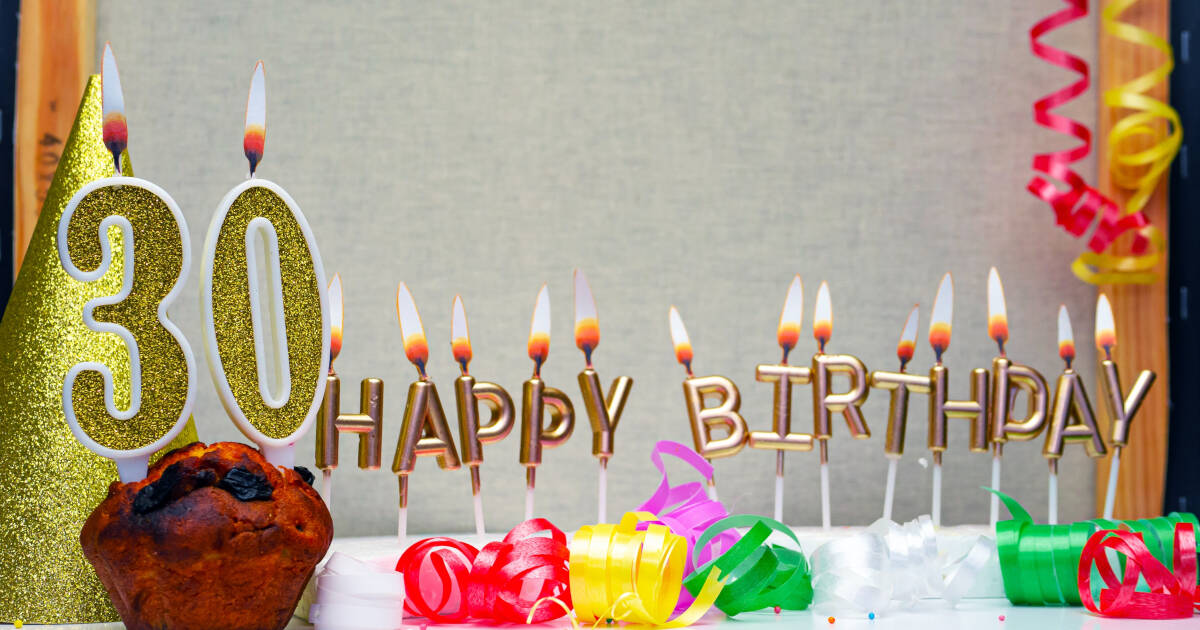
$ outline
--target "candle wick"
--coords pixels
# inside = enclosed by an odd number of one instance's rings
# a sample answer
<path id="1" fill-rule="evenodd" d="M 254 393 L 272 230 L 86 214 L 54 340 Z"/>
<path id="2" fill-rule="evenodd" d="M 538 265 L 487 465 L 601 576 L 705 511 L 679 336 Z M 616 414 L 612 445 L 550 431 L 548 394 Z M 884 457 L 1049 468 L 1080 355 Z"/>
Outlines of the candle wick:
<path id="1" fill-rule="evenodd" d="M 781 365 L 788 365 L 788 357 L 791 350 L 793 346 L 787 345 L 783 345 L 782 350 Z"/>
<path id="2" fill-rule="evenodd" d="M 415 361 L 414 365 L 417 369 L 419 374 L 420 380 L 424 381 L 428 380 L 425 368 L 425 365 L 423 361 Z"/>
<path id="3" fill-rule="evenodd" d="M 589 344 L 584 344 L 583 349 L 585 356 L 586 368 L 592 368 L 592 357 L 593 347 Z"/>
<path id="4" fill-rule="evenodd" d="M 460 360 L 459 363 L 462 375 L 469 375 L 468 368 L 468 360 Z"/>
<path id="5" fill-rule="evenodd" d="M 686 372 L 688 378 L 692 378 L 694 376 L 690 361 L 686 361 L 688 362 L 684 362 L 684 365 Z"/>
<path id="6" fill-rule="evenodd" d="M 1111 352 L 1112 346 L 1106 344 L 1104 347 L 1105 354 L 1106 360 L 1112 361 L 1111 360 Z"/>
<path id="7" fill-rule="evenodd" d="M 908 362 L 908 359 L 901 358 L 900 361 L 899 367 L 899 371 L 900 373 L 904 373 L 906 369 L 906 366 Z"/>
<path id="8" fill-rule="evenodd" d="M 997 336 L 996 341 L 998 345 L 999 353 L 1000 357 L 1006 357 L 1006 353 L 1004 345 L 1004 340 Z"/>

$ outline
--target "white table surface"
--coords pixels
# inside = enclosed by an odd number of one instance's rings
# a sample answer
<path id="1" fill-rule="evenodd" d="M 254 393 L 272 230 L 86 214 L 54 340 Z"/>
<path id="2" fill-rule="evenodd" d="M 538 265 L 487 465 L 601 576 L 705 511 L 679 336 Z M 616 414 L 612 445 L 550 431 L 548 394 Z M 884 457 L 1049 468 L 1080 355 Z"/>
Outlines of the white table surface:
<path id="1" fill-rule="evenodd" d="M 1116 619 L 1094 616 L 1081 607 L 1017 607 L 1002 599 L 976 599 L 962 601 L 954 610 L 931 599 L 912 609 L 892 612 L 874 619 L 838 617 L 833 625 L 827 622 L 828 615 L 812 611 L 785 612 L 777 616 L 770 612 L 744 613 L 731 621 L 718 612 L 711 613 L 693 627 L 714 629 L 724 625 L 731 630 L 796 630 L 815 629 L 838 630 L 930 630 L 939 628 L 977 630 L 1030 630 L 1075 629 L 1117 630 L 1153 628 L 1157 630 L 1200 629 L 1200 617 L 1185 619 L 1153 622 L 1142 620 Z M 25 626 L 40 629 L 118 630 L 125 627 L 119 623 L 61 626 Z M 563 630 L 570 627 L 566 620 L 560 619 L 534 627 L 546 629 Z M 292 618 L 287 630 L 306 630 L 314 627 L 298 618 Z M 447 630 L 484 627 L 471 625 L 445 624 L 434 627 Z M 419 630 L 427 625 L 415 619 L 405 629 Z M 5 630 L 12 625 L 0 625 Z M 999 620 L 1000 615 L 1006 616 L 1004 621 Z"/>

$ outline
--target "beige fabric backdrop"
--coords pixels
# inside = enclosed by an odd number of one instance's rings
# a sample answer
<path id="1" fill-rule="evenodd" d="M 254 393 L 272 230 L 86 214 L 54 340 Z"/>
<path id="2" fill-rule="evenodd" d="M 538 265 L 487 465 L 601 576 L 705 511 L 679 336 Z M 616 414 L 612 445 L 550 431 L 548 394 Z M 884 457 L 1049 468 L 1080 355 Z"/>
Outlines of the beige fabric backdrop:
<path id="1" fill-rule="evenodd" d="M 476 351 L 473 372 L 517 392 L 532 368 L 524 348 L 535 293 L 546 280 L 553 300 L 554 336 L 546 380 L 579 398 L 575 376 L 584 361 L 572 344 L 571 269 L 586 269 L 599 303 L 603 339 L 595 359 L 603 379 L 627 373 L 637 381 L 619 431 L 610 477 L 610 514 L 634 507 L 657 482 L 646 454 L 656 439 L 690 440 L 666 322 L 668 305 L 678 304 L 694 340 L 698 373 L 724 373 L 739 383 L 751 427 L 769 427 L 771 388 L 753 381 L 754 365 L 778 359 L 773 330 L 791 274 L 802 273 L 808 294 L 801 358 L 811 353 L 811 306 L 820 280 L 830 281 L 836 318 L 832 350 L 857 354 L 871 367 L 892 369 L 894 345 L 910 305 L 921 302 L 923 332 L 939 276 L 948 269 L 957 277 L 955 337 L 947 358 L 955 396 L 966 397 L 968 369 L 988 366 L 995 349 L 986 336 L 985 272 L 997 264 L 1007 285 L 1014 358 L 1056 376 L 1055 312 L 1060 301 L 1071 307 L 1089 385 L 1094 357 L 1089 341 L 1094 293 L 1067 270 L 1080 244 L 1054 229 L 1050 211 L 1024 191 L 1031 153 L 1063 144 L 1031 123 L 1030 102 L 1072 78 L 1030 56 L 1027 29 L 1056 4 L 1037 0 L 1001 2 L 847 0 L 843 2 L 450 3 L 100 2 L 98 43 L 111 39 L 120 60 L 137 173 L 167 188 L 185 210 L 196 253 L 216 204 L 246 173 L 240 140 L 246 91 L 255 60 L 266 60 L 270 127 L 261 175 L 280 183 L 298 200 L 316 232 L 327 271 L 340 271 L 346 290 L 346 339 L 338 367 L 349 408 L 357 407 L 357 380 L 371 375 L 387 380 L 385 460 L 390 462 L 412 369 L 404 359 L 393 304 L 396 282 L 406 280 L 419 303 L 433 350 L 431 370 L 452 415 L 454 366 L 448 348 L 451 299 L 464 295 Z M 831 447 L 835 524 L 865 524 L 880 515 L 885 464 L 881 449 L 888 397 L 875 391 L 865 409 L 875 437 L 853 442 L 839 420 Z M 567 445 L 546 453 L 537 493 L 538 511 L 568 529 L 595 520 L 595 469 L 583 416 Z M 397 485 L 391 472 L 354 470 L 353 442 L 345 440 L 333 507 L 340 535 L 394 532 Z M 472 527 L 468 477 L 423 460 L 412 478 L 411 527 L 414 531 L 466 531 Z M 954 422 L 946 465 L 946 523 L 986 521 L 989 457 L 966 451 L 966 423 Z M 483 474 L 489 529 L 507 529 L 522 517 L 523 483 L 515 436 L 487 448 Z M 749 449 L 717 464 L 721 495 L 734 510 L 771 514 L 774 456 Z M 907 519 L 930 509 L 923 395 L 914 399 L 895 515 Z M 1046 468 L 1037 442 L 1007 448 L 1004 484 L 1040 518 L 1046 514 Z M 798 525 L 819 524 L 816 453 L 788 456 L 786 521 Z M 1077 446 L 1062 464 L 1062 518 L 1092 516 L 1093 467 Z M 196 415 L 202 438 L 238 439 L 202 369 Z M 199 353 L 198 278 L 194 275 L 175 315 Z M 1086 58 L 1095 58 L 1094 21 L 1066 28 L 1053 40 Z M 810 427 L 807 388 L 796 391 L 796 426 Z M 933 361 L 923 334 L 914 365 L 922 370 Z M 300 462 L 312 464 L 312 435 L 300 445 Z M 1088 98 L 1074 113 L 1094 122 L 1095 110 Z"/>

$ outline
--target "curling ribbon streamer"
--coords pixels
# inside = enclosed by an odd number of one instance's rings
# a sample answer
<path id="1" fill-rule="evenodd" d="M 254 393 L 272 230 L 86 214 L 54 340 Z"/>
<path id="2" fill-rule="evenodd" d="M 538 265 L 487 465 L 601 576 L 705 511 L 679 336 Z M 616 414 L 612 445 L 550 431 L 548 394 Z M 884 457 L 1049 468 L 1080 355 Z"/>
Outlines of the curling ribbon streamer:
<path id="1" fill-rule="evenodd" d="M 1143 537 L 1151 554 L 1161 562 L 1168 562 L 1171 542 L 1176 523 L 1197 524 L 1196 516 L 1189 513 L 1172 513 L 1164 517 L 1123 521 L 1096 519 L 1068 524 L 1050 525 L 1035 524 L 1027 511 L 1014 499 L 999 491 L 991 490 L 1000 497 L 1013 518 L 996 524 L 996 539 L 1005 592 L 1009 600 L 1015 605 L 1080 605 L 1082 601 L 1077 576 L 1083 550 L 1091 536 L 1098 530 L 1115 530 L 1124 527 Z"/>
<path id="2" fill-rule="evenodd" d="M 727 552 L 692 572 L 684 581 L 684 585 L 693 595 L 700 592 L 711 571 L 718 570 L 727 577 L 725 586 L 715 601 L 716 606 L 729 616 L 776 606 L 785 610 L 803 610 L 812 602 L 813 593 L 809 568 L 795 533 L 784 524 L 769 518 L 752 515 L 735 515 L 718 521 L 703 532 L 696 544 L 696 549 L 702 549 L 714 538 L 734 528 L 750 528 Z M 764 544 L 773 531 L 782 534 L 795 543 L 796 549 Z"/>
<path id="3" fill-rule="evenodd" d="M 335 551 L 316 578 L 316 602 L 310 607 L 309 620 L 319 630 L 397 630 L 403 627 L 404 575 L 395 571 L 378 569 L 347 555 Z"/>
<path id="4" fill-rule="evenodd" d="M 929 597 L 942 598 L 953 606 L 964 596 L 996 552 L 995 543 L 989 538 L 981 536 L 961 558 L 948 562 L 939 561 L 936 534 L 930 517 L 925 515 L 901 525 L 886 519 L 879 519 L 864 532 L 824 544 L 811 555 L 815 607 L 878 614 L 891 608 L 910 607 L 919 599 Z"/>
<path id="5" fill-rule="evenodd" d="M 679 598 L 687 555 L 687 541 L 664 525 L 652 523 L 659 517 L 646 512 L 627 512 L 617 524 L 599 524 L 580 527 L 570 543 L 570 590 L 577 618 L 584 622 L 596 622 L 609 619 L 666 628 L 684 627 L 700 619 L 713 605 L 722 590 L 721 570 L 713 568 L 690 606 L 673 619 L 669 618 Z M 638 522 L 650 522 L 644 530 L 637 530 Z"/>
<path id="6" fill-rule="evenodd" d="M 687 569 L 689 573 L 698 565 L 704 563 L 731 546 L 738 540 L 737 532 L 725 531 L 713 538 L 711 546 L 705 547 L 696 544 L 702 534 L 713 524 L 729 516 L 723 504 L 708 497 L 702 482 L 689 482 L 674 487 L 670 484 L 663 460 L 664 455 L 678 458 L 697 472 L 707 481 L 713 477 L 712 465 L 686 445 L 676 442 L 663 440 L 656 443 L 651 453 L 651 461 L 661 474 L 661 480 L 655 491 L 636 511 L 655 514 L 653 522 L 665 525 L 675 533 L 684 537 L 688 543 Z"/>
<path id="7" fill-rule="evenodd" d="M 1146 619 L 1190 618 L 1195 610 L 1200 609 L 1200 599 L 1197 595 L 1197 562 L 1194 526 L 1190 523 L 1177 523 L 1174 532 L 1173 572 L 1151 554 L 1141 534 L 1125 531 L 1097 531 L 1089 539 L 1083 550 L 1078 570 L 1079 595 L 1090 612 L 1107 616 Z M 1099 605 L 1094 601 L 1090 583 L 1093 563 L 1107 587 L 1099 591 Z M 1110 549 L 1123 556 L 1124 571 L 1122 579 L 1117 577 L 1105 551 Z M 1138 591 L 1139 578 L 1144 579 L 1148 592 Z"/>
<path id="8" fill-rule="evenodd" d="M 1173 68 L 1169 44 L 1145 30 L 1117 21 L 1116 17 L 1137 0 L 1115 0 L 1106 7 L 1101 18 L 1106 32 L 1132 43 L 1152 47 L 1166 55 L 1166 62 L 1158 68 L 1104 93 L 1106 106 L 1137 111 L 1117 121 L 1109 135 L 1110 161 L 1114 185 L 1135 191 L 1124 211 L 1111 199 L 1089 185 L 1071 166 L 1091 153 L 1092 139 L 1090 128 L 1053 110 L 1086 92 L 1090 85 L 1089 67 L 1083 59 L 1042 42 L 1041 36 L 1087 15 L 1087 0 L 1063 0 L 1068 6 L 1038 22 L 1030 31 L 1032 53 L 1050 64 L 1078 73 L 1078 80 L 1036 101 L 1033 106 L 1035 123 L 1076 139 L 1081 143 L 1069 149 L 1035 155 L 1031 167 L 1046 177 L 1034 176 L 1026 188 L 1053 207 L 1057 223 L 1076 238 L 1082 236 L 1094 222 L 1098 224 L 1088 244 L 1090 252 L 1084 252 L 1071 266 L 1076 275 L 1089 283 L 1151 283 L 1157 278 L 1153 270 L 1166 246 L 1161 232 L 1151 225 L 1142 210 L 1177 152 L 1183 137 L 1178 115 L 1169 106 L 1144 94 L 1153 86 L 1167 77 Z M 1103 253 L 1125 231 L 1135 234 L 1130 256 Z M 1129 139 L 1148 136 L 1157 141 L 1150 149 L 1129 150 Z M 1153 124 L 1159 117 L 1171 124 Z M 1062 182 L 1066 190 L 1051 182 Z"/>
<path id="9" fill-rule="evenodd" d="M 421 616 L 435 622 L 462 622 L 469 617 L 509 623 L 544 622 L 563 616 L 566 611 L 551 606 L 535 607 L 538 599 L 557 598 L 570 605 L 568 562 L 569 554 L 564 533 L 546 519 L 531 519 L 520 524 L 499 541 L 489 543 L 481 549 L 451 538 L 430 538 L 419 541 L 408 548 L 397 563 L 396 570 L 403 573 L 408 595 L 404 608 L 409 614 Z M 538 536 L 544 531 L 550 536 Z"/>

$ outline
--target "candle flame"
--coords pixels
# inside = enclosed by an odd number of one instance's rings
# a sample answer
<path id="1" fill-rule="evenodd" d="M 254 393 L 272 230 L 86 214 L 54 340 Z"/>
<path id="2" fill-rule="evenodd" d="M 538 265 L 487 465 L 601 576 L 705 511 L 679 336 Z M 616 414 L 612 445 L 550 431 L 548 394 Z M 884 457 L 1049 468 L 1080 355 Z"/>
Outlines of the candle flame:
<path id="1" fill-rule="evenodd" d="M 992 267 L 989 271 L 988 278 L 988 308 L 989 312 L 988 325 L 988 335 L 999 345 L 1001 352 L 1009 336 L 1006 306 L 1002 283 L 996 268 Z"/>
<path id="2" fill-rule="evenodd" d="M 423 375 L 428 358 L 428 347 L 419 313 L 410 292 L 405 283 L 401 282 L 398 287 L 396 301 L 396 307 L 406 356 L 419 370 Z"/>
<path id="3" fill-rule="evenodd" d="M 453 358 L 461 365 L 464 373 L 473 355 L 469 335 L 469 328 L 464 306 L 460 295 L 456 295 L 453 302 L 451 333 L 451 342 Z"/>
<path id="4" fill-rule="evenodd" d="M 540 370 L 540 366 L 547 360 L 549 351 L 551 327 L 551 313 L 547 285 L 543 284 L 538 294 L 531 322 L 530 334 L 528 344 L 528 355 L 535 363 L 535 374 Z"/>
<path id="5" fill-rule="evenodd" d="M 250 164 L 250 172 L 253 177 L 257 166 L 263 158 L 265 143 L 266 109 L 265 81 L 264 63 L 260 60 L 256 65 L 253 74 L 247 100 L 243 146 L 245 155 Z"/>
<path id="6" fill-rule="evenodd" d="M 116 61 L 110 43 L 106 42 L 103 55 L 101 80 L 102 88 L 102 136 L 104 144 L 113 155 L 117 174 L 120 173 L 120 156 L 127 146 L 128 128 L 125 112 L 123 94 Z"/>
<path id="7" fill-rule="evenodd" d="M 671 306 L 669 312 L 669 327 L 677 361 L 690 371 L 690 365 L 693 358 L 693 352 L 691 343 L 688 334 L 677 309 L 675 306 Z"/>
<path id="8" fill-rule="evenodd" d="M 919 313 L 919 305 L 914 305 L 908 316 L 897 347 L 897 356 L 900 361 L 902 366 L 911 360 L 915 352 Z"/>
<path id="9" fill-rule="evenodd" d="M 582 270 L 576 269 L 574 274 L 575 336 L 576 346 L 584 353 L 589 366 L 591 362 L 591 355 L 599 344 L 600 333 L 598 325 L 598 314 L 593 294 L 585 275 Z"/>
<path id="10" fill-rule="evenodd" d="M 821 352 L 831 337 L 832 331 L 832 312 L 831 301 L 827 282 L 823 281 L 819 287 L 815 307 L 813 327 L 813 334 L 819 345 Z"/>
<path id="11" fill-rule="evenodd" d="M 331 365 L 340 353 L 342 345 L 344 316 L 343 307 L 343 292 L 339 273 L 335 273 L 329 285 L 331 333 L 330 340 L 330 361 Z"/>
<path id="12" fill-rule="evenodd" d="M 1058 335 L 1059 355 L 1066 363 L 1069 368 L 1076 355 L 1072 327 L 1068 311 L 1065 305 L 1060 305 L 1058 316 Z"/>
<path id="13" fill-rule="evenodd" d="M 1115 324 L 1110 303 L 1105 293 L 1100 293 L 1097 303 L 1095 330 L 1095 339 L 1098 349 L 1104 351 L 1107 357 L 1111 354 L 1111 350 L 1116 344 Z"/>
<path id="14" fill-rule="evenodd" d="M 929 341 L 940 363 L 942 354 L 947 350 L 951 340 L 953 309 L 953 280 L 950 273 L 946 273 L 940 283 L 933 306 L 929 331 Z"/>
<path id="15" fill-rule="evenodd" d="M 777 339 L 785 355 L 793 349 L 798 341 L 802 325 L 803 303 L 803 291 L 801 277 L 797 274 L 790 284 L 781 313 L 777 334 Z"/>

